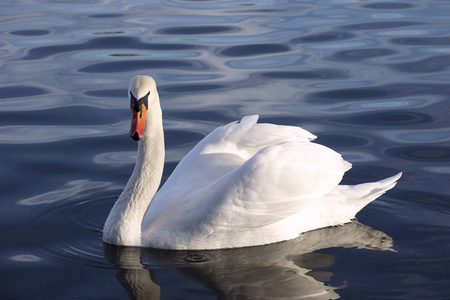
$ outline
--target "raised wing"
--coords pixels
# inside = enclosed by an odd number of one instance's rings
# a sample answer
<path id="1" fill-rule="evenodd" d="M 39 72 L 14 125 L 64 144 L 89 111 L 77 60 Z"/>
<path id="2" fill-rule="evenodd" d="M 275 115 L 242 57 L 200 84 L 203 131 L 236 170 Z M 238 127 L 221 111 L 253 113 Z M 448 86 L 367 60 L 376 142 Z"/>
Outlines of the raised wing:
<path id="1" fill-rule="evenodd" d="M 183 201 L 187 195 L 202 189 L 219 179 L 240 167 L 260 150 L 266 147 L 288 142 L 309 142 L 317 137 L 300 127 L 268 124 L 257 124 L 258 115 L 245 116 L 240 122 L 233 122 L 217 128 L 202 140 L 182 159 L 164 185 L 155 197 L 152 203 L 153 208 L 156 208 L 156 203 L 159 198 L 163 197 L 165 203 L 173 201 Z"/>

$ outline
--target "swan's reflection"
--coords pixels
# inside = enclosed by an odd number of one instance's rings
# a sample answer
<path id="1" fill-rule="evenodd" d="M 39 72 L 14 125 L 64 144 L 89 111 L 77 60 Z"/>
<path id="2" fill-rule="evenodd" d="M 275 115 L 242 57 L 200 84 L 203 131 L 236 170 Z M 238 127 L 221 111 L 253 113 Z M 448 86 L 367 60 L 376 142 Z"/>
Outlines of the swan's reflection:
<path id="1" fill-rule="evenodd" d="M 113 246 L 105 244 L 105 256 L 120 269 L 116 276 L 129 294 L 131 299 L 160 299 L 160 289 L 151 269 L 146 269 L 141 260 L 145 255 L 151 264 L 172 268 L 187 278 L 195 280 L 216 293 L 219 299 L 238 299 L 242 298 L 261 299 L 335 299 L 339 298 L 335 287 L 326 286 L 322 281 L 326 281 L 332 273 L 313 272 L 312 269 L 328 266 L 334 264 L 334 256 L 315 253 L 312 251 L 333 247 L 353 247 L 380 250 L 392 250 L 392 239 L 384 233 L 373 229 L 355 221 L 344 225 L 321 229 L 309 232 L 294 240 L 264 246 L 235 249 L 211 251 L 169 251 Z"/>

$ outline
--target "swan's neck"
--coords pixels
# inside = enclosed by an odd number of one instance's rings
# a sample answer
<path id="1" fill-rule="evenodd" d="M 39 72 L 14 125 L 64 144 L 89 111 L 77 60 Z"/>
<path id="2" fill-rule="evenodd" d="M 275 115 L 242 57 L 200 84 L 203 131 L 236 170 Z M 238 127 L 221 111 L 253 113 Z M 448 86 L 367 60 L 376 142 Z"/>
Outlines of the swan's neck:
<path id="1" fill-rule="evenodd" d="M 134 170 L 125 188 L 113 207 L 104 226 L 103 237 L 104 241 L 111 244 L 127 246 L 141 246 L 141 223 L 149 205 L 157 191 L 160 183 L 164 164 L 164 141 L 161 109 L 159 105 L 159 101 L 155 101 L 148 109 L 146 120 L 144 137 L 139 141 L 138 150 L 138 156 Z"/>

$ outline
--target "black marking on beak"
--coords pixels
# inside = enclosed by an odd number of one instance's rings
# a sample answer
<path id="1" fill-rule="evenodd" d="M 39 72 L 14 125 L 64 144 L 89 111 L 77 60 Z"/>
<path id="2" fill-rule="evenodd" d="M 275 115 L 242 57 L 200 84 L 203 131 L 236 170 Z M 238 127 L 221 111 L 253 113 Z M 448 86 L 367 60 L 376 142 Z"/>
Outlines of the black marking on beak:
<path id="1" fill-rule="evenodd" d="M 144 105 L 148 111 L 148 98 L 150 94 L 150 91 L 143 97 L 139 99 L 138 99 L 133 95 L 131 91 L 130 92 L 130 108 L 132 109 L 136 112 L 141 112 L 141 118 L 142 116 L 142 105 Z"/>

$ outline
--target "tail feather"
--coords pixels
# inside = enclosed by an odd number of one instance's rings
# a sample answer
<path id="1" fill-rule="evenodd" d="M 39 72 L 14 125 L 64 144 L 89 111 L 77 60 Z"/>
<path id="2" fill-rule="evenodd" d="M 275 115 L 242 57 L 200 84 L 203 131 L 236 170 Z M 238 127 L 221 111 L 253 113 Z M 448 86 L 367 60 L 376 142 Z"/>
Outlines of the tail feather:
<path id="1" fill-rule="evenodd" d="M 345 186 L 348 188 L 343 192 L 346 194 L 348 203 L 354 208 L 354 215 L 371 202 L 379 197 L 387 191 L 393 188 L 396 184 L 398 180 L 402 175 L 401 172 L 396 175 L 392 176 L 376 182 L 366 183 L 356 185 L 352 186 Z"/>
<path id="2" fill-rule="evenodd" d="M 397 173 L 399 174 L 384 179 L 376 182 L 365 183 L 352 186 L 351 187 L 352 193 L 355 193 L 355 196 L 360 197 L 366 197 L 374 193 L 386 192 L 388 190 L 392 188 L 396 185 L 398 179 L 401 177 L 402 173 Z"/>

